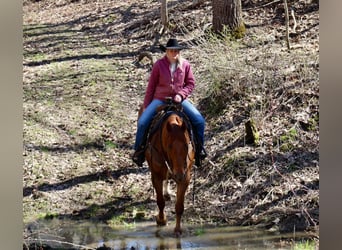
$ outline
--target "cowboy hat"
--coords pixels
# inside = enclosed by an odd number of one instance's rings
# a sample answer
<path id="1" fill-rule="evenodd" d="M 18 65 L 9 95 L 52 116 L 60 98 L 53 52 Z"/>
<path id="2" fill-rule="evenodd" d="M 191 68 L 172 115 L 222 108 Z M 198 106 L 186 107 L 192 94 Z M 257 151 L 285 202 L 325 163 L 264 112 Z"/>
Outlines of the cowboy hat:
<path id="1" fill-rule="evenodd" d="M 183 47 L 179 45 L 177 39 L 173 38 L 170 38 L 167 43 L 166 46 L 162 45 L 160 45 L 160 49 L 164 52 L 167 50 L 165 49 L 173 49 L 182 50 L 183 48 Z"/>

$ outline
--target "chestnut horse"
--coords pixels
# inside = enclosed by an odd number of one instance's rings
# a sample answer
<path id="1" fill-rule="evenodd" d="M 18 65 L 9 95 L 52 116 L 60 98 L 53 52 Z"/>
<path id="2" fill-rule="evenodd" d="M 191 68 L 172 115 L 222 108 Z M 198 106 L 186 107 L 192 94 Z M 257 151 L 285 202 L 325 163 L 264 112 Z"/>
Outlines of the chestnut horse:
<path id="1" fill-rule="evenodd" d="M 181 227 L 181 219 L 184 209 L 184 202 L 185 194 L 189 184 L 191 176 L 191 172 L 195 157 L 195 147 L 192 137 L 191 126 L 184 114 L 178 110 L 170 111 L 171 107 L 175 107 L 175 104 L 170 104 L 167 107 L 169 111 L 160 111 L 166 113 L 160 117 L 155 119 L 161 119 L 161 123 L 157 127 L 156 131 L 149 136 L 146 147 L 145 156 L 150 169 L 153 187 L 156 191 L 157 204 L 159 209 L 159 212 L 156 218 L 157 225 L 166 225 L 167 221 L 164 211 L 165 201 L 164 193 L 168 191 L 165 184 L 169 178 L 173 179 L 176 183 L 177 188 L 175 209 L 176 213 L 176 225 L 174 229 L 176 236 L 180 236 L 182 232 Z M 178 105 L 178 109 L 182 106 Z"/>

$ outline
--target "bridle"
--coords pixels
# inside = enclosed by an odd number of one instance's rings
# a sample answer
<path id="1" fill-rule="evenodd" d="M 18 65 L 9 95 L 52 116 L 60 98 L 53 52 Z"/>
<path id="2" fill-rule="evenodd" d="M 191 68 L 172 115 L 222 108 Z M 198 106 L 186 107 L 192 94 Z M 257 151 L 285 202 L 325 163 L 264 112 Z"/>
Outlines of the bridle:
<path id="1" fill-rule="evenodd" d="M 165 151 L 162 147 L 162 157 L 166 167 L 167 167 L 168 172 L 170 176 L 170 177 L 176 181 L 175 178 L 174 174 L 172 170 L 173 169 L 172 164 L 167 155 L 165 155 Z M 190 156 L 189 147 L 188 145 L 186 146 L 187 150 L 187 154 L 186 159 L 184 165 L 184 175 L 185 177 L 188 171 L 188 167 L 190 164 Z M 192 146 L 190 147 L 193 147 L 192 142 L 190 140 L 188 144 Z"/>

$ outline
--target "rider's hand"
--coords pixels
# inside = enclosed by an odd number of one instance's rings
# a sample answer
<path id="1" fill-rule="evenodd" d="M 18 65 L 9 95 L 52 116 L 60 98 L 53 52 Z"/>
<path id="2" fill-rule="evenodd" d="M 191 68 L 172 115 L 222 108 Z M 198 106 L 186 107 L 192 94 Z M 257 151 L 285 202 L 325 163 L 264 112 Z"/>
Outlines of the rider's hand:
<path id="1" fill-rule="evenodd" d="M 182 102 L 182 96 L 178 94 L 176 95 L 175 96 L 173 100 L 174 100 L 174 102 L 178 103 Z"/>

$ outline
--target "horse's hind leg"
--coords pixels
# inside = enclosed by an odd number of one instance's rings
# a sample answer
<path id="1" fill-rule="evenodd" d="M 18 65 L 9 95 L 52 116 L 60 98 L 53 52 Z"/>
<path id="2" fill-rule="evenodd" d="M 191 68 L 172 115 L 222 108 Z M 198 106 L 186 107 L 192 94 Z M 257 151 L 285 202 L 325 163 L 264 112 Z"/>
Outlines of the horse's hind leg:
<path id="1" fill-rule="evenodd" d="M 162 226 L 166 225 L 167 224 L 167 220 L 165 214 L 164 215 L 165 202 L 163 194 L 163 182 L 161 179 L 152 177 L 152 179 L 153 185 L 156 191 L 157 204 L 159 209 L 159 212 L 156 218 L 157 225 Z"/>

